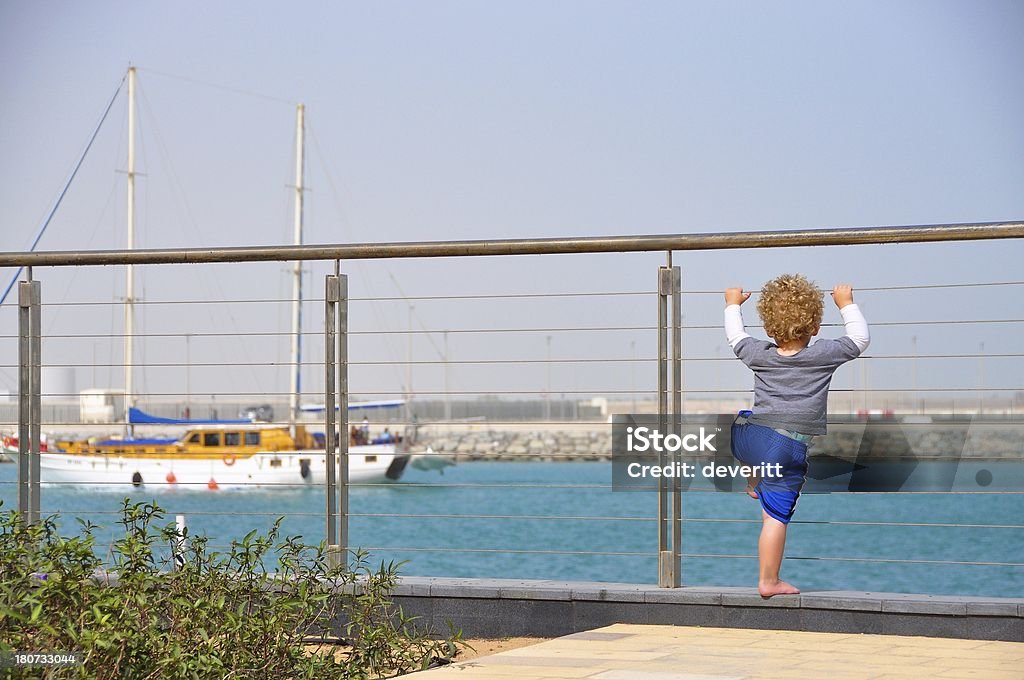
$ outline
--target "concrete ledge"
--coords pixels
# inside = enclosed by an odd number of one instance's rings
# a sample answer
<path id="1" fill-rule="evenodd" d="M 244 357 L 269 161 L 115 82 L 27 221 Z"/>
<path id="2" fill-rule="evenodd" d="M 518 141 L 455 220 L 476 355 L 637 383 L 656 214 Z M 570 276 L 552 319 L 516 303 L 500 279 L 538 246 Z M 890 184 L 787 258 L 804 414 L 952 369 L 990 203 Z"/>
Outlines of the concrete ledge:
<path id="1" fill-rule="evenodd" d="M 882 601 L 874 599 L 857 597 L 856 594 L 837 592 L 831 593 L 809 593 L 800 595 L 800 601 L 802 608 L 813 609 L 878 612 L 882 612 Z"/>
<path id="2" fill-rule="evenodd" d="M 467 636 L 563 636 L 615 623 L 663 624 L 846 633 L 867 633 L 1024 642 L 1024 598 L 989 598 L 844 591 L 824 591 L 762 599 L 753 588 L 686 587 L 667 590 L 650 585 L 594 582 L 568 582 L 539 580 L 402 577 L 393 598 L 405 611 L 440 630 L 446 630 L 449 621 Z"/>

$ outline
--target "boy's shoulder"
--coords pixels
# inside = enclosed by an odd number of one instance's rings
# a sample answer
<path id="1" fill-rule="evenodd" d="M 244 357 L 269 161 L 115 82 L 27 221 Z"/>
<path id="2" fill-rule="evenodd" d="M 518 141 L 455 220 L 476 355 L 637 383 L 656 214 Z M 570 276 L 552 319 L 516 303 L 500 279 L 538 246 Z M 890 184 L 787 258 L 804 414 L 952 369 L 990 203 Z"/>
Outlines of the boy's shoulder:
<path id="1" fill-rule="evenodd" d="M 747 336 L 738 342 L 734 348 L 735 355 L 746 363 L 755 357 L 763 355 L 770 350 L 774 352 L 777 348 L 776 344 L 770 341 Z"/>
<path id="2" fill-rule="evenodd" d="M 860 351 L 855 343 L 847 335 L 839 338 L 829 339 L 819 339 L 799 353 L 805 356 L 805 360 L 809 365 L 818 366 L 826 366 L 834 368 L 859 356 Z"/>
<path id="3" fill-rule="evenodd" d="M 819 339 L 809 345 L 804 351 L 809 351 L 816 355 L 823 355 L 827 356 L 836 355 L 848 355 L 851 349 L 857 351 L 856 345 L 847 335 L 839 338 L 831 338 Z"/>
<path id="4" fill-rule="evenodd" d="M 741 351 L 741 349 L 748 351 L 753 350 L 761 351 L 778 347 L 774 342 L 753 337 L 748 335 L 740 340 L 736 345 L 734 349 L 737 354 Z"/>

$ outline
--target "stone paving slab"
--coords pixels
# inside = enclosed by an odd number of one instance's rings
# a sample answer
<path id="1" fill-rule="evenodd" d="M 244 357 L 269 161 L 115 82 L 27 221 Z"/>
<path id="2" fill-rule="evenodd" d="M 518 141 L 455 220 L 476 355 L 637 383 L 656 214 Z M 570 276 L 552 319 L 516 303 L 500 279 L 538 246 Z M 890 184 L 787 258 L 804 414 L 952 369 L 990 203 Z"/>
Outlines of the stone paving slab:
<path id="1" fill-rule="evenodd" d="M 826 678 L 830 680 L 906 680 L 910 678 L 984 678 L 988 680 L 1021 680 L 1024 676 L 1024 643 L 900 636 L 678 626 L 615 624 L 440 668 L 411 674 L 417 678 L 436 678 L 542 680 L 553 678 L 590 678 L 599 680 L 769 680 Z"/>

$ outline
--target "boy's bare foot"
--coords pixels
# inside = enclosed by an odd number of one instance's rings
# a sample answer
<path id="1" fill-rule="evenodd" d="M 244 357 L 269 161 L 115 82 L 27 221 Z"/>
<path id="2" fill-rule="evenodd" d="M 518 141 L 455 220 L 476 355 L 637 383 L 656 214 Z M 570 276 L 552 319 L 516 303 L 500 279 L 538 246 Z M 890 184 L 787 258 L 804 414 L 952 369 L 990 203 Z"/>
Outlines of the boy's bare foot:
<path id="1" fill-rule="evenodd" d="M 774 582 L 759 582 L 758 590 L 761 597 L 767 599 L 776 595 L 793 594 L 799 594 L 800 592 L 798 588 L 782 580 L 778 580 Z"/>

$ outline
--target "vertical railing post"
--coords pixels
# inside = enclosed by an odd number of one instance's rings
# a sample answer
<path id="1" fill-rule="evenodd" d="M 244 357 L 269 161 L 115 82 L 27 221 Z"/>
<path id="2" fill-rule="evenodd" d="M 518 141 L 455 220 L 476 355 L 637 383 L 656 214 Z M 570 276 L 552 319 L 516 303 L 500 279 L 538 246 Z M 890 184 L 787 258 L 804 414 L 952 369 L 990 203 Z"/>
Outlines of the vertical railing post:
<path id="1" fill-rule="evenodd" d="M 672 431 L 681 435 L 683 403 L 682 377 L 681 273 L 680 267 L 671 267 L 672 331 Z M 682 578 L 681 552 L 682 540 L 682 511 L 681 478 L 677 475 L 672 477 L 671 554 L 670 558 L 672 565 L 671 587 L 680 587 Z M 682 452 L 678 450 L 673 454 L 673 464 L 681 462 Z"/>
<path id="2" fill-rule="evenodd" d="M 40 282 L 31 280 L 31 268 L 28 268 L 28 281 L 19 282 L 19 434 L 18 509 L 28 524 L 39 522 L 40 510 L 41 367 L 41 293 Z"/>
<path id="3" fill-rule="evenodd" d="M 349 547 L 349 430 L 348 409 L 349 395 L 348 372 L 348 276 L 338 273 L 339 289 L 337 315 L 337 394 L 340 407 L 339 412 L 338 423 L 341 435 L 339 439 L 339 490 L 338 525 L 339 533 L 338 544 L 346 561 Z"/>
<path id="4" fill-rule="evenodd" d="M 40 520 L 40 488 L 41 462 L 40 458 L 41 440 L 41 287 L 40 281 L 31 281 L 30 333 L 31 331 L 30 346 L 31 368 L 30 372 L 31 394 L 30 401 L 31 405 L 30 436 L 31 456 L 30 461 L 29 508 L 30 516 L 29 521 L 34 524 Z"/>
<path id="5" fill-rule="evenodd" d="M 186 562 L 187 558 L 186 554 L 187 544 L 186 540 L 187 528 L 186 516 L 178 513 L 175 517 L 175 531 L 174 536 L 171 541 L 172 559 L 172 569 L 177 570 L 183 568 Z"/>
<path id="6" fill-rule="evenodd" d="M 658 271 L 658 339 L 657 343 L 658 363 L 658 411 L 659 431 L 664 433 L 667 429 L 668 399 L 668 309 L 668 299 L 671 289 L 670 268 L 661 266 Z M 659 587 L 670 587 L 674 579 L 671 555 L 668 517 L 670 505 L 668 480 L 663 476 L 659 476 L 658 481 L 658 581 Z M 658 466 L 664 468 L 666 461 L 665 452 L 662 448 L 658 453 Z"/>
<path id="7" fill-rule="evenodd" d="M 30 323 L 31 297 L 32 289 L 30 281 L 22 281 L 18 286 L 19 386 L 18 433 L 19 444 L 18 467 L 18 511 L 24 520 L 28 521 L 30 513 L 30 427 L 31 372 L 30 368 L 31 360 L 30 340 L 31 336 Z"/>
<path id="8" fill-rule="evenodd" d="M 658 287 L 658 396 L 659 432 L 681 432 L 682 395 L 681 382 L 681 269 L 672 266 L 669 258 L 669 266 L 659 268 Z M 670 480 L 661 475 L 658 482 L 658 523 L 659 529 L 658 558 L 658 582 L 660 587 L 679 587 L 681 583 L 682 506 L 681 497 L 681 481 L 676 475 Z M 678 451 L 670 454 L 661 449 L 658 453 L 658 466 L 680 463 L 681 455 Z"/>
<path id="9" fill-rule="evenodd" d="M 336 430 L 336 326 L 339 291 L 338 276 L 328 275 L 325 280 L 325 477 L 326 509 L 326 542 L 328 546 L 329 558 L 334 565 L 341 559 L 340 550 L 338 546 L 336 463 L 337 438 L 347 436 L 346 430 Z"/>

